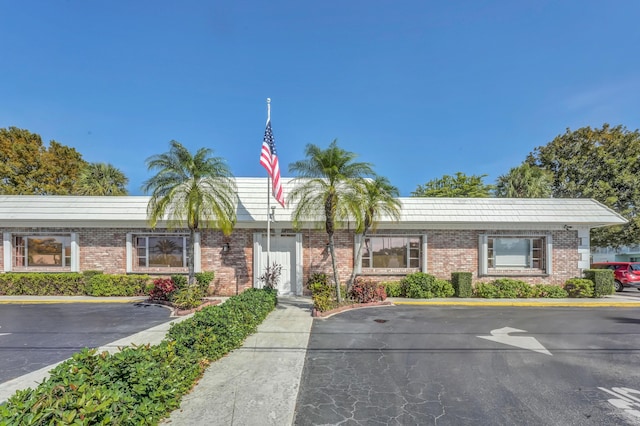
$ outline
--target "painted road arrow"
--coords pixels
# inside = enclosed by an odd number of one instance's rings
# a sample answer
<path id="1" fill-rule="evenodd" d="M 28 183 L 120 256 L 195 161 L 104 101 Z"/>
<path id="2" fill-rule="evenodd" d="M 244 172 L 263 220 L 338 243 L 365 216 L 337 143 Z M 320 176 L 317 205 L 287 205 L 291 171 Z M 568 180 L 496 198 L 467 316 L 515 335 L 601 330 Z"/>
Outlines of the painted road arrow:
<path id="1" fill-rule="evenodd" d="M 553 355 L 548 350 L 533 337 L 525 336 L 510 336 L 509 333 L 524 333 L 527 331 L 508 327 L 504 327 L 504 328 L 492 330 L 489 336 L 477 336 L 477 337 L 492 341 L 533 351 L 549 355 Z"/>

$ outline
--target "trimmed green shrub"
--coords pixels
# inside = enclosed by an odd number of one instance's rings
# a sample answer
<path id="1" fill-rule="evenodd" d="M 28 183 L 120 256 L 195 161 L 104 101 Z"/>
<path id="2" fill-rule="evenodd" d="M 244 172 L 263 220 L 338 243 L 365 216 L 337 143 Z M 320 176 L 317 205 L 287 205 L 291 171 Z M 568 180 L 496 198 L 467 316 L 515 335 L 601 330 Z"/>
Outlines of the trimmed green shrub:
<path id="1" fill-rule="evenodd" d="M 365 279 L 361 277 L 357 277 L 349 292 L 349 297 L 354 301 L 358 303 L 367 303 L 380 301 L 384 301 L 387 297 L 384 285 L 373 282 L 369 279 Z"/>
<path id="2" fill-rule="evenodd" d="M 452 296 L 455 292 L 452 285 L 448 281 L 439 279 L 429 274 L 418 272 L 417 273 L 409 274 L 401 280 L 402 293 L 409 298 L 423 298 L 446 297 Z"/>
<path id="3" fill-rule="evenodd" d="M 527 298 L 532 296 L 534 291 L 531 285 L 523 281 L 509 278 L 500 278 L 488 283 L 478 283 L 476 286 L 475 293 L 477 297 L 488 298 Z"/>
<path id="4" fill-rule="evenodd" d="M 583 278 L 573 278 L 566 281 L 564 285 L 564 288 L 570 298 L 587 298 L 594 297 L 594 284 L 591 280 Z"/>
<path id="5" fill-rule="evenodd" d="M 400 281 L 390 281 L 381 283 L 385 286 L 385 291 L 388 297 L 403 297 L 402 288 Z"/>
<path id="6" fill-rule="evenodd" d="M 82 271 L 83 276 L 84 276 L 86 281 L 88 281 L 92 276 L 100 274 L 103 274 L 103 271 L 97 270 L 84 270 L 86 271 Z"/>
<path id="7" fill-rule="evenodd" d="M 454 289 L 454 297 L 467 298 L 472 297 L 473 293 L 472 282 L 472 272 L 453 272 L 451 275 L 451 283 Z"/>
<path id="8" fill-rule="evenodd" d="M 86 286 L 86 294 L 93 296 L 132 296 L 145 295 L 150 278 L 148 275 L 122 275 L 100 274 L 96 274 L 89 279 Z"/>
<path id="9" fill-rule="evenodd" d="M 177 289 L 181 289 L 187 287 L 188 283 L 188 277 L 184 275 L 180 275 L 176 274 L 170 277 Z"/>
<path id="10" fill-rule="evenodd" d="M 448 280 L 436 278 L 432 285 L 431 291 L 434 296 L 432 297 L 441 298 L 446 298 L 451 297 L 456 293 L 452 285 Z"/>
<path id="11" fill-rule="evenodd" d="M 179 407 L 182 396 L 187 393 L 202 374 L 207 364 L 239 346 L 249 333 L 255 331 L 258 326 L 274 308 L 277 300 L 275 291 L 250 289 L 227 300 L 224 304 L 207 307 L 193 316 L 171 327 L 168 337 L 160 345 L 146 345 L 126 348 L 112 355 L 86 349 L 54 368 L 47 379 L 35 388 L 16 392 L 6 403 L 0 406 L 0 424 L 15 425 L 107 424 L 129 425 L 156 424 L 169 413 Z"/>
<path id="12" fill-rule="evenodd" d="M 40 296 L 49 295 L 63 295 L 67 296 L 86 295 L 85 277 L 79 273 L 5 273 L 0 275 L 0 295 L 36 295 Z"/>
<path id="13" fill-rule="evenodd" d="M 255 331 L 257 327 L 275 307 L 277 291 L 269 289 L 252 289 L 247 290 L 240 294 L 229 299 L 221 305 L 209 306 L 197 312 L 188 320 L 172 325 L 168 333 L 168 339 L 175 342 L 179 352 L 196 352 L 198 356 L 211 361 L 218 359 L 230 351 L 239 347 L 247 336 Z"/>
<path id="14" fill-rule="evenodd" d="M 329 283 L 329 279 L 327 275 L 323 273 L 316 273 L 311 275 L 307 282 L 306 287 L 311 291 L 314 308 L 322 313 L 339 307 L 336 295 L 336 289 L 334 285 Z M 341 295 L 343 299 L 346 294 L 346 286 L 342 285 L 341 288 Z"/>
<path id="15" fill-rule="evenodd" d="M 546 284 L 537 284 L 532 287 L 532 291 L 529 297 L 542 298 L 565 298 L 569 296 L 566 290 L 560 286 L 556 285 Z"/>
<path id="16" fill-rule="evenodd" d="M 614 280 L 615 282 L 613 271 L 605 269 L 589 269 L 584 271 L 584 275 L 586 279 L 590 279 L 594 284 L 594 290 L 593 297 L 601 297 L 615 293 Z"/>
<path id="17" fill-rule="evenodd" d="M 206 297 L 208 290 L 211 283 L 215 277 L 215 273 L 211 271 L 202 271 L 204 272 L 195 273 L 195 279 L 198 285 Z"/>
<path id="18" fill-rule="evenodd" d="M 198 286 L 188 286 L 188 287 L 177 290 L 171 294 L 171 300 L 174 306 L 179 309 L 186 310 L 196 308 L 202 304 L 202 300 L 205 295 L 203 290 Z"/>

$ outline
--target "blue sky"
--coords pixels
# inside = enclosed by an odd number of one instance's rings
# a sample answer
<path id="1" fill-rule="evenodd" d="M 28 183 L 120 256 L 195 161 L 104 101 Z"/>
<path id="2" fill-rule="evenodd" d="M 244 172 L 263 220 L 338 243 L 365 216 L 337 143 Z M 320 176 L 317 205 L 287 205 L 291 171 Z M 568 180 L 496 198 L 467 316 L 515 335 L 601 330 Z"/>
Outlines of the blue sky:
<path id="1" fill-rule="evenodd" d="M 469 174 L 486 174 L 486 184 L 520 164 L 535 147 L 545 145 L 568 128 L 622 124 L 632 131 L 640 127 L 640 25 L 640 2 L 636 0 L 493 0 L 429 1 L 425 0 L 223 1 L 108 0 L 25 0 L 0 3 L 0 127 L 16 126 L 40 134 L 46 144 L 52 139 L 77 149 L 88 162 L 109 162 L 130 177 L 129 192 L 141 195 L 140 184 L 150 177 L 144 159 L 169 149 L 169 140 L 176 139 L 192 151 L 205 146 L 227 161 L 235 176 L 267 176 L 258 161 L 266 119 L 266 97 L 272 98 L 272 126 L 284 176 L 289 176 L 287 164 L 304 158 L 304 146 L 310 142 L 325 148 L 334 138 L 342 148 L 358 153 L 358 160 L 373 163 L 376 173 L 388 177 L 404 197 L 429 180 L 460 171 Z"/>

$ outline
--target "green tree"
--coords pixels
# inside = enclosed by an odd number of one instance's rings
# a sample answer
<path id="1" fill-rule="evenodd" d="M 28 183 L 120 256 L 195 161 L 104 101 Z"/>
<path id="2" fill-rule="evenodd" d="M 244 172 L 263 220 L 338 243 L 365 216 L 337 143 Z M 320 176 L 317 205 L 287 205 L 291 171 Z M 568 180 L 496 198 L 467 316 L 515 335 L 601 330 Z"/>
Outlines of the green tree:
<path id="1" fill-rule="evenodd" d="M 356 154 L 340 148 L 335 139 L 327 149 L 322 149 L 313 144 L 308 144 L 305 149 L 306 159 L 289 164 L 289 171 L 298 175 L 294 181 L 295 186 L 288 196 L 289 202 L 298 201 L 292 216 L 294 226 L 298 227 L 306 220 L 318 223 L 323 227 L 329 238 L 328 246 L 331 258 L 338 302 L 342 303 L 334 242 L 334 234 L 336 229 L 354 219 L 358 225 L 362 220 L 362 199 L 365 192 L 364 178 L 368 176 L 374 176 L 372 167 L 369 163 L 355 162 Z"/>
<path id="2" fill-rule="evenodd" d="M 445 175 L 441 178 L 434 179 L 422 185 L 418 185 L 417 189 L 410 194 L 415 197 L 462 197 L 485 198 L 490 196 L 493 186 L 484 184 L 483 179 L 488 175 L 476 175 L 468 176 L 461 172 L 456 172 L 455 176 Z"/>
<path id="3" fill-rule="evenodd" d="M 105 196 L 114 196 L 129 195 L 126 187 L 128 180 L 124 173 L 112 165 L 107 163 L 90 163 L 82 170 L 74 192 L 78 195 Z"/>
<path id="4" fill-rule="evenodd" d="M 397 222 L 400 218 L 401 203 L 397 198 L 399 194 L 398 188 L 392 185 L 386 177 L 377 176 L 372 180 L 368 180 L 364 181 L 365 191 L 362 202 L 360 206 L 362 210 L 361 215 L 362 219 L 361 226 L 355 231 L 360 234 L 362 243 L 358 248 L 356 256 L 355 266 L 360 264 L 362 260 L 362 250 L 366 236 L 369 230 L 375 230 L 378 222 L 382 217 L 386 216 Z M 350 288 L 355 278 L 355 267 L 348 282 L 348 288 Z"/>
<path id="5" fill-rule="evenodd" d="M 44 146 L 40 136 L 23 129 L 10 127 L 6 129 L 0 129 L 0 193 L 5 194 L 34 195 L 64 195 L 73 194 L 74 184 L 77 180 L 81 171 L 87 164 L 76 150 L 51 140 L 49 148 Z"/>
<path id="6" fill-rule="evenodd" d="M 201 228 L 219 229 L 226 235 L 231 234 L 236 222 L 237 192 L 234 178 L 223 158 L 212 156 L 212 149 L 201 148 L 193 155 L 177 141 L 171 140 L 169 152 L 149 157 L 146 162 L 149 171 L 157 171 L 157 173 L 143 184 L 144 193 L 152 192 L 147 211 L 150 225 L 154 229 L 158 222 L 166 218 L 168 228 L 186 227 L 190 230 L 187 256 L 190 285 L 194 283 L 194 248 L 196 231 Z"/>
<path id="7" fill-rule="evenodd" d="M 553 175 L 548 171 L 525 163 L 521 165 L 513 168 L 506 174 L 498 177 L 495 189 L 495 196 L 505 198 L 549 198 L 552 194 L 552 189 Z"/>
<path id="8" fill-rule="evenodd" d="M 605 123 L 601 128 L 584 127 L 574 131 L 568 129 L 545 146 L 537 147 L 527 158 L 526 163 L 547 170 L 553 174 L 552 195 L 557 198 L 592 198 L 608 206 L 628 219 L 629 223 L 624 225 L 595 229 L 591 233 L 592 245 L 602 247 L 627 245 L 640 243 L 640 220 L 637 213 L 640 208 L 640 133 L 636 130 L 632 132 L 621 126 L 612 127 Z"/>

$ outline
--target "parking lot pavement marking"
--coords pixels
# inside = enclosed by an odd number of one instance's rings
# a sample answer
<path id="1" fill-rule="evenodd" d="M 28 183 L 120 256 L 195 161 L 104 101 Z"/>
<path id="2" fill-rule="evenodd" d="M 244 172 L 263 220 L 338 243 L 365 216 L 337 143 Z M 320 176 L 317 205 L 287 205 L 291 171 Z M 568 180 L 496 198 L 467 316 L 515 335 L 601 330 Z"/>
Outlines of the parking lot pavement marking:
<path id="1" fill-rule="evenodd" d="M 477 337 L 488 340 L 537 352 L 549 355 L 553 355 L 538 341 L 534 337 L 526 336 L 510 336 L 509 333 L 525 333 L 526 330 L 517 329 L 509 327 L 504 327 L 499 329 L 495 329 L 490 332 L 491 336 L 477 336 Z"/>

